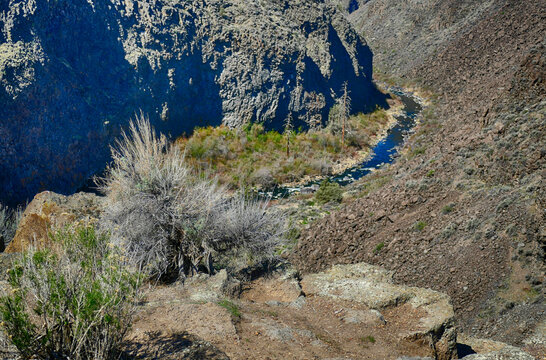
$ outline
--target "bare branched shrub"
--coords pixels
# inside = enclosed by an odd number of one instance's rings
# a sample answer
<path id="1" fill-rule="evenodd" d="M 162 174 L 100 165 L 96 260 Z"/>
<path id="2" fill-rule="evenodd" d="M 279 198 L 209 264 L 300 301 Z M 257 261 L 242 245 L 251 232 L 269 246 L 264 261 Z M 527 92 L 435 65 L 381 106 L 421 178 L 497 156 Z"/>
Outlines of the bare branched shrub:
<path id="1" fill-rule="evenodd" d="M 14 211 L 5 206 L 0 203 L 0 248 L 6 247 L 11 241 L 15 235 L 16 230 L 19 223 L 22 217 L 23 210 L 22 207 L 17 207 Z"/>
<path id="2" fill-rule="evenodd" d="M 261 186 L 266 189 L 269 189 L 275 186 L 275 179 L 273 176 L 271 169 L 270 169 L 266 167 L 263 167 L 259 169 L 253 174 L 253 181 L 257 184 Z"/>
<path id="3" fill-rule="evenodd" d="M 241 194 L 231 199 L 219 215 L 214 225 L 215 232 L 213 242 L 215 249 L 223 249 L 228 258 L 228 263 L 237 267 L 242 267 L 238 264 L 249 265 L 256 261 L 271 257 L 275 248 L 279 245 L 280 238 L 284 235 L 286 222 L 284 216 L 277 211 L 267 210 L 268 203 L 251 198 L 247 198 Z"/>
<path id="4" fill-rule="evenodd" d="M 130 125 L 129 134 L 125 133 L 112 151 L 113 161 L 101 183 L 101 189 L 108 196 L 102 223 L 112 234 L 114 240 L 128 251 L 129 257 L 143 268 L 150 276 L 186 275 L 195 271 L 203 264 L 212 272 L 212 254 L 234 252 L 243 248 L 255 256 L 264 256 L 262 249 L 279 240 L 279 231 L 274 233 L 268 230 L 268 224 L 264 224 L 265 219 L 277 223 L 277 219 L 265 214 L 265 208 L 261 209 L 261 224 L 265 228 L 254 228 L 234 229 L 229 220 L 247 203 L 247 218 L 256 209 L 257 203 L 230 197 L 224 188 L 217 185 L 216 180 L 208 180 L 191 173 L 184 163 L 184 157 L 177 148 L 169 146 L 164 136 L 156 136 L 147 119 L 142 115 Z"/>
<path id="5" fill-rule="evenodd" d="M 52 239 L 53 248 L 40 250 L 31 249 L 20 258 L 8 273 L 9 281 L 13 291 L 0 299 L 0 314 L 2 323 L 10 338 L 24 359 L 115 359 L 119 357 L 119 346 L 130 325 L 136 304 L 141 275 L 124 265 L 123 256 L 120 251 L 111 245 L 106 235 L 97 234 L 92 226 L 58 232 Z"/>

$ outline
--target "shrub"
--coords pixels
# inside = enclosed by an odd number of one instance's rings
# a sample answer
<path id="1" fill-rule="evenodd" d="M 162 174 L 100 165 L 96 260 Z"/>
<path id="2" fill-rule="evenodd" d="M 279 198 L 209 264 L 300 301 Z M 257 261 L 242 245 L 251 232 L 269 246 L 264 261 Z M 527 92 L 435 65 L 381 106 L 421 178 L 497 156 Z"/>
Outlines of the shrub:
<path id="1" fill-rule="evenodd" d="M 271 256 L 279 243 L 280 236 L 285 234 L 285 218 L 280 214 L 267 211 L 267 202 L 260 201 L 243 195 L 232 197 L 228 202 L 223 210 L 217 215 L 210 231 L 210 236 L 212 248 L 223 257 L 226 265 L 238 265 L 237 262 L 243 260 L 249 265 Z"/>
<path id="2" fill-rule="evenodd" d="M 261 186 L 265 189 L 269 189 L 275 186 L 276 185 L 275 178 L 274 178 L 270 169 L 266 167 L 263 167 L 254 172 L 253 177 L 253 181 Z"/>
<path id="3" fill-rule="evenodd" d="M 418 231 L 423 231 L 426 226 L 426 222 L 422 221 L 417 221 L 419 222 L 415 223 L 414 228 Z"/>
<path id="4" fill-rule="evenodd" d="M 376 254 L 380 252 L 384 247 L 385 246 L 384 242 L 381 242 L 377 244 L 374 250 L 374 254 L 375 252 Z"/>
<path id="5" fill-rule="evenodd" d="M 192 173 L 184 164 L 184 157 L 177 146 L 169 146 L 164 135 L 156 136 L 148 120 L 141 115 L 136 122 L 131 122 L 129 134 L 125 133 L 112 151 L 113 163 L 108 168 L 104 179 L 100 181 L 101 189 L 108 196 L 102 220 L 104 228 L 111 230 L 114 241 L 126 250 L 130 259 L 140 266 L 151 276 L 158 277 L 186 275 L 199 271 L 200 265 L 204 265 L 211 274 L 213 255 L 245 254 L 255 260 L 271 255 L 284 230 L 284 217 L 266 210 L 266 204 L 249 200 L 242 194 L 232 196 L 214 180 L 210 180 Z"/>
<path id="6" fill-rule="evenodd" d="M 442 213 L 444 214 L 448 214 L 452 212 L 454 210 L 455 204 L 451 203 L 442 208 Z"/>
<path id="7" fill-rule="evenodd" d="M 336 202 L 341 203 L 343 196 L 342 198 L 343 191 L 338 183 L 332 182 L 326 180 L 321 183 L 315 195 L 316 202 L 319 204 L 323 204 L 331 202 Z"/>
<path id="8" fill-rule="evenodd" d="M 22 217 L 23 209 L 20 207 L 14 210 L 12 210 L 5 206 L 0 203 L 0 249 L 6 248 L 11 241 L 15 235 L 18 225 Z"/>
<path id="9" fill-rule="evenodd" d="M 96 233 L 93 227 L 83 227 L 74 231 L 68 230 L 60 232 L 52 237 L 52 249 L 46 250 L 31 249 L 16 261 L 13 269 L 8 271 L 9 282 L 12 288 L 11 294 L 0 298 L 0 314 L 5 328 L 11 340 L 24 358 L 59 359 L 112 359 L 118 357 L 118 348 L 130 325 L 137 298 L 140 276 L 123 265 L 123 259 L 118 250 L 109 243 L 108 236 Z"/>

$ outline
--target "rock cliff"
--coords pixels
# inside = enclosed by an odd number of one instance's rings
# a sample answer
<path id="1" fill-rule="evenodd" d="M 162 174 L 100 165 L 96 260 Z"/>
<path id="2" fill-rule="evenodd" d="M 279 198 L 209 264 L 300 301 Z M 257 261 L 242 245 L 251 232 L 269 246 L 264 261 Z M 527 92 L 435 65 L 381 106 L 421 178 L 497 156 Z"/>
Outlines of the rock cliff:
<path id="1" fill-rule="evenodd" d="M 109 156 L 108 146 L 133 114 L 141 110 L 149 116 L 158 130 L 176 136 L 192 130 L 195 126 L 222 123 L 237 127 L 248 121 L 263 122 L 271 127 L 278 127 L 291 110 L 300 124 L 324 121 L 344 81 L 348 81 L 355 111 L 364 109 L 380 100 L 371 82 L 372 54 L 365 42 L 353 29 L 339 10 L 328 1 L 252 1 L 110 0 L 106 1 L 32 0 L 11 0 L 0 4 L 0 186 L 3 190 L 0 201 L 18 202 L 44 189 L 65 192 L 74 190 L 89 176 L 103 167 Z"/>

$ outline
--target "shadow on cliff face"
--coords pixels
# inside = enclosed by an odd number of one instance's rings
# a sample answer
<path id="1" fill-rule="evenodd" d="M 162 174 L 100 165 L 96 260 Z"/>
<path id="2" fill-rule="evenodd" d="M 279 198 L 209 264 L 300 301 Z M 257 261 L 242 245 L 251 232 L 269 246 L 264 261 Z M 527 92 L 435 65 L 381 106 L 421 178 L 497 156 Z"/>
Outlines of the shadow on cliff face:
<path id="1" fill-rule="evenodd" d="M 315 61 L 306 55 L 302 60 L 304 71 L 300 74 L 302 90 L 308 93 L 313 92 L 324 96 L 324 105 L 320 110 L 309 109 L 301 94 L 284 94 L 280 97 L 276 114 L 276 120 L 266 124 L 268 128 L 282 131 L 284 127 L 284 121 L 291 110 L 295 119 L 294 127 L 307 129 L 309 125 L 306 121 L 308 113 L 312 113 L 316 110 L 322 119 L 322 125 L 326 124 L 330 110 L 336 103 L 336 98 L 341 98 L 343 94 L 343 88 L 345 81 L 351 100 L 351 113 L 368 112 L 374 111 L 377 106 L 386 109 L 390 108 L 386 100 L 391 97 L 381 92 L 374 86 L 370 86 L 372 79 L 372 70 L 373 54 L 369 47 L 360 42 L 356 44 L 355 58 L 358 64 L 358 73 L 355 69 L 351 57 L 335 29 L 330 25 L 328 31 L 328 41 L 330 45 L 330 53 L 334 55 L 331 60 L 335 62 L 332 66 L 335 70 L 328 76 L 324 75 Z M 284 87 L 289 88 L 288 83 L 297 78 L 297 59 L 293 59 L 281 68 L 285 74 Z"/>
<path id="2" fill-rule="evenodd" d="M 348 82 L 353 112 L 373 110 L 376 105 L 387 107 L 386 98 L 371 84 L 372 53 L 348 24 L 338 23 L 334 29 L 334 12 L 319 6 L 308 7 L 308 13 L 301 15 L 302 3 L 296 2 L 284 7 L 274 2 L 252 15 L 227 18 L 219 0 L 212 3 L 179 2 L 174 5 L 167 2 L 142 3 L 109 1 L 93 2 L 61 0 L 26 0 L 1 6 L 0 21 L 4 27 L 0 67 L 0 195 L 0 202 L 15 204 L 23 202 L 43 189 L 67 194 L 77 189 L 92 175 L 104 168 L 110 157 L 109 147 L 134 115 L 140 111 L 148 115 L 156 130 L 173 137 L 192 132 L 195 126 L 218 125 L 222 121 L 231 126 L 241 126 L 249 119 L 264 122 L 267 127 L 280 129 L 289 112 L 293 113 L 297 127 L 322 120 L 327 121 L 329 110 L 341 94 L 344 81 Z M 265 16 L 274 11 L 284 11 L 288 25 L 281 22 L 272 24 Z M 239 10 L 238 14 L 246 14 L 248 10 L 242 2 L 227 2 Z M 311 43 L 294 44 L 291 39 L 305 39 Z M 248 41 L 249 34 L 256 33 L 256 41 Z M 248 27 L 248 20 L 261 26 Z"/>
<path id="3" fill-rule="evenodd" d="M 0 87 L 0 189 L 0 201 L 13 205 L 25 201 L 42 189 L 63 193 L 72 192 L 91 175 L 104 167 L 110 156 L 109 146 L 134 114 L 140 110 L 149 115 L 155 127 L 161 132 L 177 136 L 192 129 L 195 125 L 217 123 L 221 120 L 221 104 L 211 69 L 205 69 L 199 53 L 190 54 L 182 64 L 176 64 L 169 69 L 152 70 L 147 61 L 141 61 L 137 69 L 127 61 L 119 31 L 117 10 L 107 4 L 75 4 L 67 0 L 54 2 L 42 0 L 37 2 L 36 12 L 25 17 L 16 17 L 11 34 L 12 42 L 39 43 L 45 55 L 43 63 L 36 62 L 32 65 L 34 74 L 33 82 L 15 95 Z M 7 69 L 5 77 L 16 77 Z M 197 86 L 175 86 L 191 83 Z"/>
<path id="4" fill-rule="evenodd" d="M 334 72 L 328 82 L 328 86 L 336 92 L 336 97 L 341 97 L 343 84 L 347 80 L 349 94 L 352 100 L 352 107 L 351 109 L 353 113 L 374 111 L 377 106 L 387 109 L 389 107 L 386 101 L 388 97 L 377 89 L 369 84 L 372 80 L 373 58 L 373 54 L 369 47 L 360 42 L 356 43 L 356 49 L 355 54 L 358 67 L 358 73 L 356 72 L 351 58 L 337 32 L 330 25 L 328 36 L 331 53 L 336 54 L 336 62 L 335 66 L 338 71 Z M 328 105 L 333 105 L 335 99 L 332 99 Z M 328 110 L 331 107 L 327 106 Z"/>

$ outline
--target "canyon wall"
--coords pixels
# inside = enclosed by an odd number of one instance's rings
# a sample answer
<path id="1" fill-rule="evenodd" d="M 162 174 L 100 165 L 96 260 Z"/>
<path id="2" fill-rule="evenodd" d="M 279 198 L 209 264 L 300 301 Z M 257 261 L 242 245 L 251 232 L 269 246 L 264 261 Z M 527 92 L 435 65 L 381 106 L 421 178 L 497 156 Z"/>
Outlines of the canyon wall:
<path id="1" fill-rule="evenodd" d="M 346 80 L 352 96 L 354 111 L 374 107 L 381 99 L 371 82 L 372 54 L 366 43 L 354 30 L 338 8 L 327 1 L 252 1 L 110 0 L 106 1 L 32 0 L 13 0 L 0 4 L 0 197 L 0 201 L 16 203 L 33 196 L 37 191 L 45 189 L 67 193 L 76 189 L 91 175 L 104 167 L 109 158 L 109 146 L 133 115 L 141 111 L 148 115 L 156 129 L 172 136 L 188 133 L 196 126 L 226 124 L 235 128 L 249 121 L 261 122 L 272 128 L 279 128 L 290 111 L 295 115 L 297 126 L 325 122 L 328 113 Z"/>

